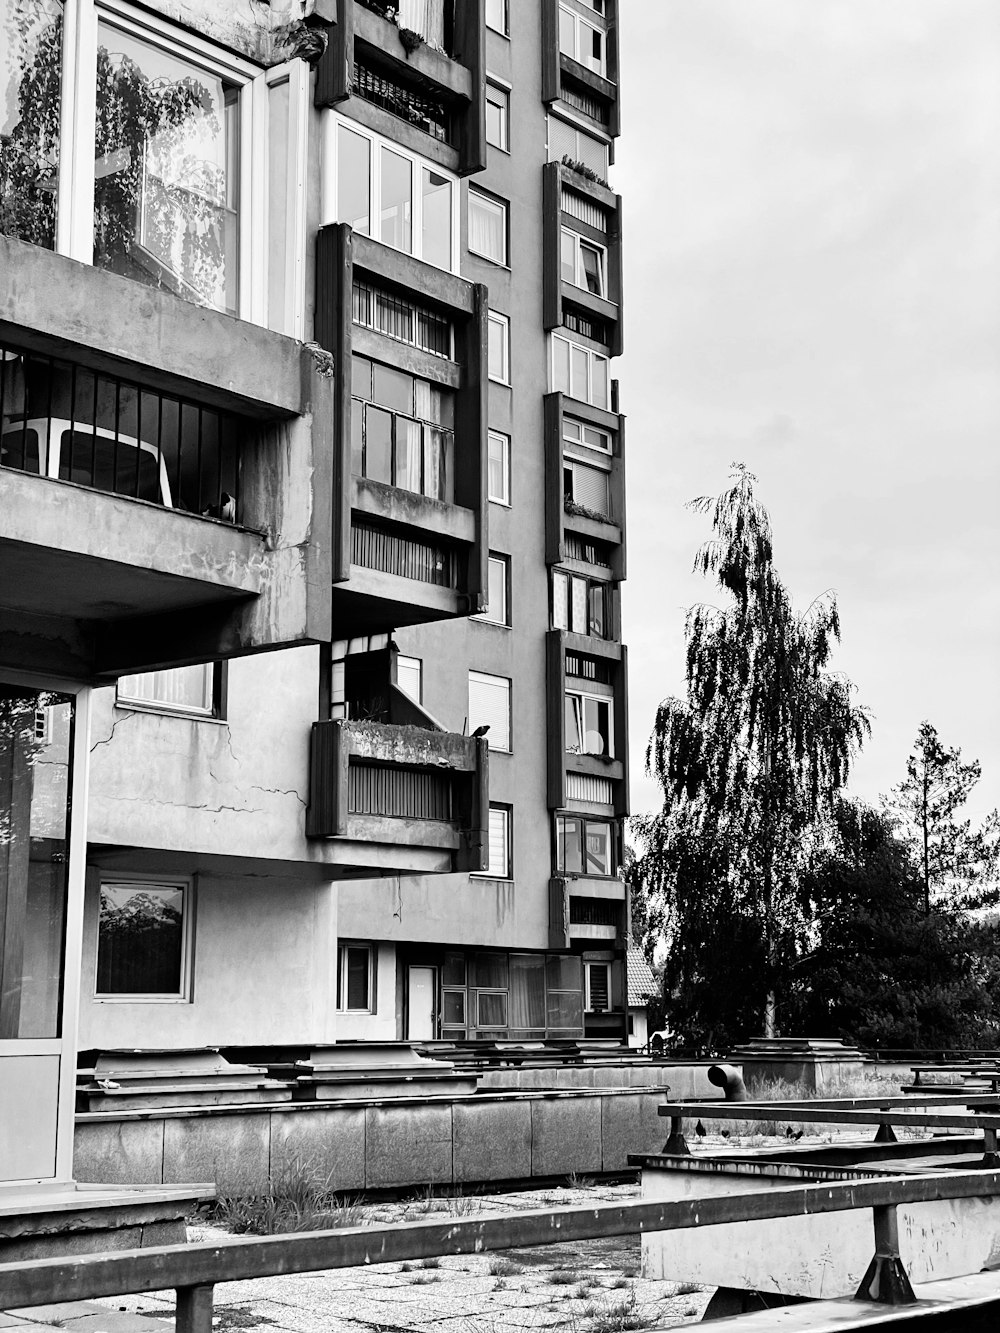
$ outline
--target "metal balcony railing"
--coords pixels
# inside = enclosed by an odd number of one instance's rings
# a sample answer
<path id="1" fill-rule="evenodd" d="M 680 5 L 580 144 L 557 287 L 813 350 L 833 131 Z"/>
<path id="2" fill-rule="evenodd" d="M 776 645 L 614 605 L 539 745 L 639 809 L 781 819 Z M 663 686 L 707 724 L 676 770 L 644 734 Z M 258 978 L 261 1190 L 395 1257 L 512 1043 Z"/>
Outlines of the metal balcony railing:
<path id="1" fill-rule="evenodd" d="M 353 73 L 353 90 L 365 100 L 408 122 L 440 142 L 448 142 L 450 137 L 450 116 L 446 104 L 439 99 L 430 97 L 389 77 L 380 70 L 376 70 L 360 61 L 355 61 Z"/>
<path id="2" fill-rule="evenodd" d="M 244 424 L 239 417 L 68 361 L 0 344 L 0 466 L 40 475 L 205 516 L 237 521 L 240 502 L 239 440 Z"/>

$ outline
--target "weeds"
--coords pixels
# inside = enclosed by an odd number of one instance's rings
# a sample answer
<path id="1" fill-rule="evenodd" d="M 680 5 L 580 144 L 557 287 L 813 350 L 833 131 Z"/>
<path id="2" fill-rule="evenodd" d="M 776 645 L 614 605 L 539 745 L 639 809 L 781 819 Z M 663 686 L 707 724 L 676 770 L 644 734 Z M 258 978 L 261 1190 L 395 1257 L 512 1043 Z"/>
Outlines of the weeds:
<path id="1" fill-rule="evenodd" d="M 594 1188 L 596 1182 L 593 1178 L 585 1175 L 581 1175 L 575 1172 L 571 1172 L 566 1179 L 567 1188 L 581 1190 L 589 1190 Z"/>
<path id="2" fill-rule="evenodd" d="M 572 1299 L 585 1300 L 590 1294 L 591 1288 L 589 1283 L 585 1280 L 576 1287 L 572 1294 Z"/>
<path id="3" fill-rule="evenodd" d="M 696 1294 L 702 1289 L 699 1284 L 691 1282 L 681 1282 L 676 1284 L 673 1295 L 677 1297 Z"/>
<path id="4" fill-rule="evenodd" d="M 235 1234 L 269 1235 L 363 1225 L 367 1219 L 365 1211 L 356 1200 L 344 1199 L 332 1189 L 332 1171 L 324 1173 L 318 1159 L 295 1156 L 280 1164 L 273 1172 L 267 1192 L 255 1193 L 236 1191 L 219 1195 L 214 1208 L 214 1217 Z"/>
<path id="5" fill-rule="evenodd" d="M 634 1291 L 627 1298 L 602 1308 L 593 1303 L 584 1310 L 584 1316 L 591 1320 L 588 1333 L 628 1333 L 632 1330 L 641 1330 L 651 1328 L 656 1321 L 653 1316 L 639 1306 Z"/>
<path id="6" fill-rule="evenodd" d="M 581 1275 L 575 1270 L 556 1269 L 549 1276 L 548 1281 L 550 1285 L 565 1286 L 576 1286 L 581 1280 Z"/>
<path id="7" fill-rule="evenodd" d="M 504 1257 L 495 1257 L 490 1260 L 488 1271 L 491 1276 L 500 1277 L 506 1277 L 514 1275 L 523 1271 L 521 1265 L 511 1260 Z"/>

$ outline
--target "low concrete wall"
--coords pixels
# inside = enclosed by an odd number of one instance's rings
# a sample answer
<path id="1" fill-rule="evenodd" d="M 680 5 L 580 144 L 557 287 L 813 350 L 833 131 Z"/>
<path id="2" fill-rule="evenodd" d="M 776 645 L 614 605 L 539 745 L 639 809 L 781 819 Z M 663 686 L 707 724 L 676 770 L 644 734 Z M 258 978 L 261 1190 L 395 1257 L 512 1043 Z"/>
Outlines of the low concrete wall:
<path id="1" fill-rule="evenodd" d="M 673 1099 L 703 1098 L 719 1098 L 721 1091 L 709 1083 L 706 1073 L 714 1061 L 669 1064 L 630 1061 L 619 1064 L 576 1065 L 487 1069 L 480 1074 L 480 1090 L 543 1091 L 550 1090 L 655 1088 L 665 1095 L 668 1091 Z"/>
<path id="2" fill-rule="evenodd" d="M 663 1089 L 628 1089 L 584 1089 L 571 1092 L 477 1094 L 462 1098 L 428 1098 L 366 1103 L 332 1103 L 125 1113 L 114 1116 L 104 1113 L 77 1115 L 74 1174 L 80 1182 L 143 1184 L 214 1180 L 221 1191 L 252 1192 L 265 1189 L 270 1173 L 294 1156 L 316 1164 L 339 1191 L 434 1185 L 442 1186 L 626 1170 L 628 1154 L 661 1151 L 669 1128 L 657 1112 L 664 1099 Z"/>

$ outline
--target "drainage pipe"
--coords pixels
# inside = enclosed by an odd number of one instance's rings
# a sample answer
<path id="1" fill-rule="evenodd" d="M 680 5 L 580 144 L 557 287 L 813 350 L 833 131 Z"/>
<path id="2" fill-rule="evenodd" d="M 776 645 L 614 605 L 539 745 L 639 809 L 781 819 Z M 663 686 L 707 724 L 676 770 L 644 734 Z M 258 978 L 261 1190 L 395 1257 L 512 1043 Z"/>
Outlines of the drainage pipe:
<path id="1" fill-rule="evenodd" d="M 724 1090 L 726 1101 L 733 1101 L 738 1102 L 747 1100 L 747 1092 L 741 1071 L 738 1067 L 727 1064 L 711 1065 L 707 1071 L 707 1076 L 710 1083 Z"/>

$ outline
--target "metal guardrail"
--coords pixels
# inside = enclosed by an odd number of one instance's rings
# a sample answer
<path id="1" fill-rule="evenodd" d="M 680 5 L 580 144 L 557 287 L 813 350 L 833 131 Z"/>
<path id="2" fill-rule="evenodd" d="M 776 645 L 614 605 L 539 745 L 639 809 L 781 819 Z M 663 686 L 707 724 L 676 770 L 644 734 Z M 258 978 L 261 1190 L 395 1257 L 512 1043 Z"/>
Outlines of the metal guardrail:
<path id="1" fill-rule="evenodd" d="M 894 1305 L 915 1299 L 899 1259 L 896 1206 L 952 1199 L 990 1197 L 1000 1192 L 1000 1171 L 983 1170 L 961 1173 L 939 1172 L 841 1184 L 782 1186 L 763 1192 L 661 1202 L 634 1201 L 596 1207 L 561 1207 L 494 1216 L 407 1223 L 280 1236 L 161 1247 L 0 1265 L 0 1310 L 173 1288 L 177 1297 L 176 1333 L 211 1333 L 214 1284 L 438 1256 L 478 1253 L 623 1235 L 872 1208 L 876 1252 L 857 1297 Z"/>

